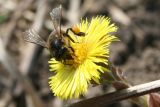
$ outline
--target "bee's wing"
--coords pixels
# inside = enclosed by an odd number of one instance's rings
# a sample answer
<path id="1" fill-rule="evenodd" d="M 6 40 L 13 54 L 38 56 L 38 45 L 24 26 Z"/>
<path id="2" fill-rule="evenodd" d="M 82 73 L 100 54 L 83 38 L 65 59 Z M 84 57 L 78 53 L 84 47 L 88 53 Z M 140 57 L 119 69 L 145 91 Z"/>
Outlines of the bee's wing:
<path id="1" fill-rule="evenodd" d="M 29 42 L 40 45 L 46 48 L 48 48 L 48 47 L 46 43 L 38 34 L 35 30 L 31 29 L 30 29 L 26 31 L 25 30 L 25 35 L 23 36 L 25 41 Z"/>
<path id="2" fill-rule="evenodd" d="M 61 31 L 61 21 L 62 9 L 61 5 L 58 7 L 53 9 L 50 13 L 51 18 L 53 22 L 54 28 L 59 35 L 60 35 Z M 59 28 L 58 29 L 58 27 L 59 27 Z"/>

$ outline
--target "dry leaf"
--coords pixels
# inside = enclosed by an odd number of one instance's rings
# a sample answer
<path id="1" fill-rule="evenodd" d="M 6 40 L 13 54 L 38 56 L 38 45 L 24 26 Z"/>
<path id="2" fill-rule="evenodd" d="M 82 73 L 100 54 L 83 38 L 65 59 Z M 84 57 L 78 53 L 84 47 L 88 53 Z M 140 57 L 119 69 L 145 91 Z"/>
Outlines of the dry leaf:
<path id="1" fill-rule="evenodd" d="M 156 93 L 153 93 L 149 94 L 149 107 L 160 107 L 160 94 Z"/>

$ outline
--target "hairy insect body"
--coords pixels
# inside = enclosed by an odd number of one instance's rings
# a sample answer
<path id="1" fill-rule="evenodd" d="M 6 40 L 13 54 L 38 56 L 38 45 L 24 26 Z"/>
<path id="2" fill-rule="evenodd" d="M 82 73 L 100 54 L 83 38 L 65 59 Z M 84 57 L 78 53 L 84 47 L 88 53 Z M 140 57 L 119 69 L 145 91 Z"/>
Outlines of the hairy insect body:
<path id="1" fill-rule="evenodd" d="M 77 38 L 77 36 L 84 36 L 86 35 L 82 32 L 80 32 L 79 28 L 76 26 L 71 27 L 73 28 L 68 28 L 65 33 L 62 29 L 61 31 L 61 6 L 60 6 L 57 8 L 53 9 L 50 13 L 51 18 L 53 22 L 54 28 L 50 35 L 49 36 L 47 40 L 47 42 L 42 39 L 35 30 L 31 29 L 25 32 L 26 34 L 24 36 L 24 40 L 28 42 L 34 43 L 42 46 L 46 48 L 50 51 L 51 56 L 55 58 L 57 61 L 61 61 L 65 63 L 66 64 L 70 64 L 67 62 L 72 62 L 72 56 L 74 55 L 74 51 L 72 47 L 70 46 L 70 42 L 77 43 L 79 42 Z"/>
<path id="2" fill-rule="evenodd" d="M 65 40 L 68 39 L 64 37 L 62 38 L 57 38 L 57 37 L 53 35 L 54 36 L 50 35 L 48 41 L 49 50 L 50 52 L 52 57 L 56 57 L 55 58 L 57 61 L 68 60 L 72 59 L 71 54 L 71 50 L 67 47 L 69 47 L 69 40 Z"/>

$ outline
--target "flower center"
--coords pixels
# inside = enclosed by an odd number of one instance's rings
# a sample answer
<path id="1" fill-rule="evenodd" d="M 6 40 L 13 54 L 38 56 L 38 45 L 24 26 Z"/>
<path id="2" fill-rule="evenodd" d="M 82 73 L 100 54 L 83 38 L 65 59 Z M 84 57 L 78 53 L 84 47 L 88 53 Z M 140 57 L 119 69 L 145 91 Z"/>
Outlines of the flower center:
<path id="1" fill-rule="evenodd" d="M 87 57 L 87 48 L 85 43 L 78 43 L 74 44 L 73 48 L 74 46 L 74 53 L 73 57 L 74 61 L 73 65 L 79 66 L 78 65 L 82 64 Z"/>

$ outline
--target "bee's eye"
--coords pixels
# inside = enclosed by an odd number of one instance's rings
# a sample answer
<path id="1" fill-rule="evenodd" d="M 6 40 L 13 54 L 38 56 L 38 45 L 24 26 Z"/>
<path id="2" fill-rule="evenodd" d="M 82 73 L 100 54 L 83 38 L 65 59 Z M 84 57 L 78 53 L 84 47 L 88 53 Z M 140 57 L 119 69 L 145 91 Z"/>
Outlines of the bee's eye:
<path id="1" fill-rule="evenodd" d="M 51 45 L 52 49 L 57 49 L 57 50 L 61 48 L 63 44 L 63 42 L 59 39 L 55 39 L 52 43 L 51 41 Z"/>

